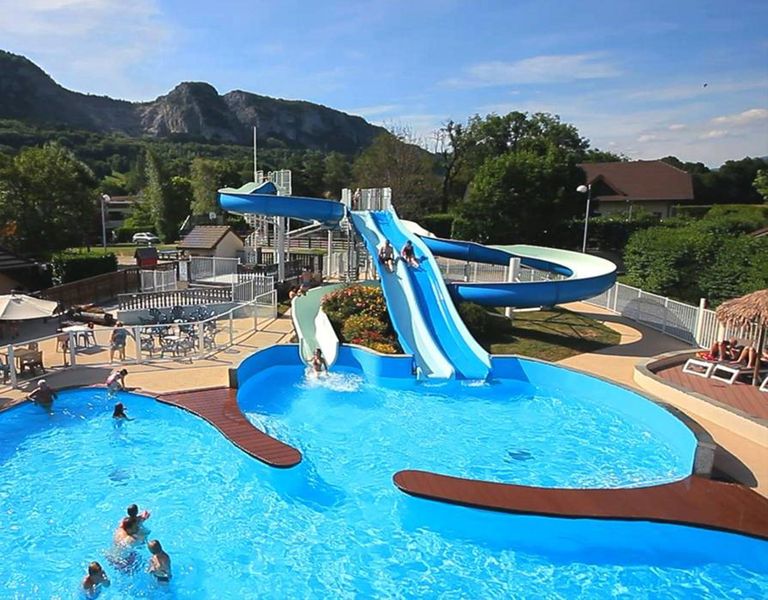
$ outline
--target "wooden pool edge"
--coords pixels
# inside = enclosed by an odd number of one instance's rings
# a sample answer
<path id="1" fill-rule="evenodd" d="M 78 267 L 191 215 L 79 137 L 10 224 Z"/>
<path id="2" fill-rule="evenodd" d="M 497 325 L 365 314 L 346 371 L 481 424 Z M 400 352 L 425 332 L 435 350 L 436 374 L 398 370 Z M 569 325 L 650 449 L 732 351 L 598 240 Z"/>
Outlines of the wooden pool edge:
<path id="1" fill-rule="evenodd" d="M 696 476 L 690 476 L 677 482 L 641 488 L 605 489 L 562 489 L 533 487 L 466 479 L 416 470 L 402 470 L 393 475 L 394 484 L 404 493 L 426 499 L 493 511 L 567 518 L 645 521 L 698 527 L 740 534 L 768 541 L 768 499 L 741 485 L 719 482 Z"/>
<path id="2" fill-rule="evenodd" d="M 301 463 L 302 456 L 299 450 L 271 436 L 255 427 L 243 414 L 237 403 L 237 390 L 229 387 L 211 387 L 182 391 L 153 394 L 158 401 L 187 411 L 205 420 L 213 426 L 234 445 L 247 454 L 268 465 L 277 468 L 289 468 Z"/>

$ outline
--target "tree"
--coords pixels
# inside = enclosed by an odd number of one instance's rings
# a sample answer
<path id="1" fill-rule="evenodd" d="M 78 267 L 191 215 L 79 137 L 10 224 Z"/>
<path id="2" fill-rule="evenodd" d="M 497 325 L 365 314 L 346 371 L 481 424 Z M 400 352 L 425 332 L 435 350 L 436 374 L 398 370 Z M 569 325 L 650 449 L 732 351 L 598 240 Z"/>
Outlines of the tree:
<path id="1" fill-rule="evenodd" d="M 85 244 L 92 238 L 97 220 L 97 181 L 92 171 L 70 151 L 54 143 L 48 143 L 42 147 L 26 148 L 11 160 L 6 159 L 0 163 L 0 222 L 5 225 L 0 232 L 0 243 L 16 251 L 38 256 L 75 245 Z"/>
<path id="2" fill-rule="evenodd" d="M 340 198 L 342 189 L 350 186 L 352 179 L 351 164 L 345 156 L 337 152 L 332 152 L 325 157 L 324 164 L 323 185 L 327 194 L 331 198 Z"/>
<path id="3" fill-rule="evenodd" d="M 478 171 L 467 193 L 467 198 L 456 207 L 457 218 L 454 224 L 455 236 L 485 243 L 551 242 L 552 227 L 559 221 L 576 214 L 581 205 L 577 200 L 575 190 L 581 174 L 575 163 L 561 152 L 553 148 L 543 156 L 532 150 L 512 152 L 487 159 Z"/>
<path id="4" fill-rule="evenodd" d="M 190 171 L 190 180 L 192 191 L 192 198 L 191 207 L 193 215 L 206 215 L 210 212 L 218 212 L 217 197 L 218 190 L 224 187 L 239 187 L 242 183 L 241 170 L 237 163 L 227 160 L 218 160 L 198 157 L 192 160 Z"/>
<path id="5" fill-rule="evenodd" d="M 768 169 L 762 169 L 758 170 L 755 178 L 753 184 L 754 189 L 761 195 L 764 201 L 768 202 Z"/>
<path id="6" fill-rule="evenodd" d="M 584 158 L 589 142 L 580 136 L 574 126 L 561 122 L 558 116 L 545 113 L 530 114 L 516 111 L 503 116 L 491 114 L 482 119 L 478 114 L 470 118 L 465 126 L 449 121 L 443 129 L 443 144 L 450 144 L 450 149 L 443 148 L 441 152 L 443 160 L 443 180 L 441 206 L 445 209 L 462 198 L 479 169 L 488 159 L 511 153 L 530 152 L 542 156 L 552 150 L 556 150 L 575 164 Z"/>
<path id="7" fill-rule="evenodd" d="M 430 207 L 437 203 L 439 179 L 434 170 L 435 164 L 431 155 L 413 142 L 414 138 L 407 130 L 384 133 L 377 137 L 369 148 L 364 151 L 354 163 L 352 169 L 355 187 L 368 188 L 391 187 L 393 202 L 400 215 L 406 218 L 416 218 L 420 215 L 430 212 Z"/>

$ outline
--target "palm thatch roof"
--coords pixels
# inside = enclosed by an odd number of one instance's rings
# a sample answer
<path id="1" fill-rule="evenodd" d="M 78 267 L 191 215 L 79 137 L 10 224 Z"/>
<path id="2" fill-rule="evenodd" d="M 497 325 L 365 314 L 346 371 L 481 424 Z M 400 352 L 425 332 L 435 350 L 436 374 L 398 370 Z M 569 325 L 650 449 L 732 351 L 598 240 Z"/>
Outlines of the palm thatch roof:
<path id="1" fill-rule="evenodd" d="M 740 327 L 758 324 L 758 339 L 755 345 L 757 355 L 752 376 L 753 385 L 759 385 L 759 374 L 761 363 L 760 356 L 764 343 L 766 331 L 768 327 L 768 289 L 762 289 L 741 297 L 726 301 L 717 308 L 716 313 L 718 320 L 728 325 Z"/>
<path id="2" fill-rule="evenodd" d="M 753 324 L 763 324 L 768 325 L 768 289 L 763 289 L 725 302 L 716 309 L 716 313 L 718 320 L 726 324 L 741 327 Z"/>

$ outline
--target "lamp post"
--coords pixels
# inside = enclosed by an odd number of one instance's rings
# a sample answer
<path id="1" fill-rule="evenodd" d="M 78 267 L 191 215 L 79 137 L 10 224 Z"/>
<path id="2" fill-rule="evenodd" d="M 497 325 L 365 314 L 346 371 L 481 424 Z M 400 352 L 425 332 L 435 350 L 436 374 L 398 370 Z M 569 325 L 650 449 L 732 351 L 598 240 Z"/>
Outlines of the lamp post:
<path id="1" fill-rule="evenodd" d="M 590 212 L 591 190 L 591 184 L 586 185 L 579 185 L 576 189 L 576 191 L 583 194 L 586 193 L 587 197 L 584 228 L 583 239 L 582 253 L 586 253 L 587 244 L 588 226 L 588 221 Z"/>
<path id="2" fill-rule="evenodd" d="M 104 252 L 106 253 L 106 244 L 107 246 L 106 237 L 106 229 L 105 208 L 105 204 L 111 200 L 110 196 L 106 194 L 101 194 L 101 212 L 102 234 L 102 244 Z"/>

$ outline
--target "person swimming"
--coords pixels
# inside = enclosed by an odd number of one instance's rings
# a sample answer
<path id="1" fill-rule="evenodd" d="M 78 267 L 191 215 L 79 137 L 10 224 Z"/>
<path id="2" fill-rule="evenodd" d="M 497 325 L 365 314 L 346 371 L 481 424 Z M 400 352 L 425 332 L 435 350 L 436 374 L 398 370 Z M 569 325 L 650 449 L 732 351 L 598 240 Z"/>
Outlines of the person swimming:
<path id="1" fill-rule="evenodd" d="M 115 419 L 122 419 L 128 421 L 132 420 L 125 412 L 125 408 L 123 403 L 119 402 L 115 404 L 112 417 Z"/>
<path id="2" fill-rule="evenodd" d="M 313 356 L 311 361 L 311 365 L 313 369 L 316 376 L 319 376 L 323 371 L 328 372 L 328 367 L 327 362 L 324 357 L 320 348 L 317 348 Z"/>
<path id="3" fill-rule="evenodd" d="M 53 389 L 49 387 L 45 379 L 41 379 L 38 383 L 37 387 L 27 395 L 27 399 L 44 407 L 50 409 L 54 400 L 57 398 L 57 394 Z"/>
<path id="4" fill-rule="evenodd" d="M 82 581 L 82 588 L 87 592 L 90 597 L 94 596 L 100 587 L 108 587 L 111 583 L 108 577 L 99 563 L 95 561 L 89 564 L 88 569 L 88 573 Z"/>
<path id="5" fill-rule="evenodd" d="M 142 531 L 141 522 L 138 517 L 129 515 L 123 518 L 120 523 L 114 534 L 114 541 L 116 545 L 126 547 L 144 541 L 146 534 Z"/>
<path id="6" fill-rule="evenodd" d="M 159 582 L 168 583 L 172 577 L 171 568 L 171 560 L 169 556 L 163 549 L 159 541 L 155 539 L 148 542 L 147 547 L 152 555 L 149 562 L 148 570 Z"/>

